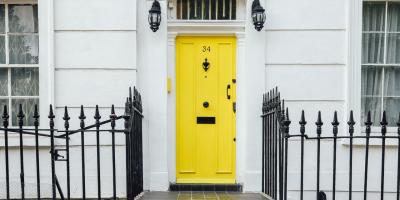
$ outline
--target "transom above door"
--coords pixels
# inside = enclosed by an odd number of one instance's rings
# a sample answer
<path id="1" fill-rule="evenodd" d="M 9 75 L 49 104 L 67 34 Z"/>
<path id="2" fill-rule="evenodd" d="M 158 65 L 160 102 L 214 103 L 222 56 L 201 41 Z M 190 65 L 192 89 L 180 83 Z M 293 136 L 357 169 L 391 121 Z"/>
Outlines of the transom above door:
<path id="1" fill-rule="evenodd" d="M 179 20 L 206 21 L 229 20 L 245 20 L 245 12 L 246 0 L 169 0 L 169 12 L 170 20 Z"/>

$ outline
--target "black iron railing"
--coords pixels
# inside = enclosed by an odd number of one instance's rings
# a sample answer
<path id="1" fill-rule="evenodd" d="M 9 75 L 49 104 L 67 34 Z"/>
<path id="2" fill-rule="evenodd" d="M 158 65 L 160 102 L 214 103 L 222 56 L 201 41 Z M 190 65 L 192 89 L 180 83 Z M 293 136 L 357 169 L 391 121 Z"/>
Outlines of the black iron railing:
<path id="1" fill-rule="evenodd" d="M 96 135 L 96 157 L 97 183 L 91 187 L 97 187 L 97 199 L 108 198 L 116 199 L 121 198 L 133 199 L 143 191 L 143 167 L 142 144 L 142 107 L 141 96 L 135 88 L 133 90 L 129 89 L 129 96 L 126 101 L 124 115 L 117 116 L 113 104 L 111 110 L 108 120 L 100 121 L 101 118 L 98 105 L 96 107 L 94 117 L 95 123 L 91 125 L 85 125 L 86 118 L 83 105 L 80 109 L 80 129 L 74 130 L 70 130 L 70 117 L 66 106 L 63 117 L 64 125 L 63 129 L 56 129 L 54 120 L 56 116 L 54 114 L 52 105 L 50 105 L 49 114 L 49 129 L 39 128 L 39 118 L 38 107 L 36 104 L 33 117 L 34 119 L 34 128 L 28 128 L 24 126 L 24 120 L 25 116 L 21 105 L 19 106 L 18 119 L 18 128 L 9 128 L 9 116 L 7 106 L 4 106 L 4 112 L 2 116 L 3 122 L 3 127 L 0 127 L 0 132 L 4 137 L 4 144 L 0 144 L 5 153 L 5 194 L 6 199 L 15 199 L 18 195 L 18 199 L 33 198 L 41 199 L 46 197 L 42 197 L 41 186 L 41 178 L 44 178 L 40 173 L 41 164 L 41 159 L 39 147 L 44 148 L 40 144 L 39 138 L 48 138 L 50 142 L 49 150 L 51 174 L 51 199 L 68 199 L 75 198 L 84 199 L 88 198 L 86 193 L 87 175 L 86 177 L 85 140 L 85 135 L 93 133 Z M 70 137 L 75 134 L 80 134 L 81 160 L 80 173 L 81 171 L 81 196 L 71 196 L 71 172 Z M 116 134 L 125 134 L 126 158 L 126 196 L 117 196 L 117 175 L 116 166 L 124 163 L 116 163 L 116 144 L 115 140 Z M 112 153 L 112 158 L 111 162 L 112 168 L 112 196 L 103 196 L 101 184 L 102 173 L 101 166 L 102 153 Z M 35 168 L 36 174 L 36 196 L 30 196 L 26 197 L 25 190 L 25 168 Z M 11 166 L 10 159 L 9 133 L 17 133 L 19 136 L 19 166 Z M 33 135 L 35 138 L 35 163 L 33 167 L 31 163 L 25 163 L 24 158 L 24 154 L 27 148 L 24 144 L 24 135 Z M 20 194 L 11 193 L 16 190 L 10 187 L 10 168 L 14 169 L 19 167 L 20 187 Z M 100 134 L 105 134 L 107 133 L 111 134 L 111 152 L 100 151 L 101 145 Z M 66 176 L 65 188 L 62 187 L 57 176 L 58 172 Z M 124 129 L 116 129 L 116 123 L 119 120 L 124 120 Z M 57 170 L 62 163 L 60 162 L 64 162 L 66 171 Z M 56 145 L 55 140 L 62 140 L 65 145 Z"/>
<path id="2" fill-rule="evenodd" d="M 353 116 L 353 111 L 350 111 L 346 134 L 342 135 L 338 135 L 340 125 L 336 110 L 333 114 L 333 121 L 329 123 L 331 124 L 331 134 L 322 134 L 322 128 L 324 124 L 321 117 L 321 112 L 318 112 L 315 124 L 315 128 L 316 136 L 311 136 L 306 133 L 306 126 L 307 122 L 303 110 L 299 121 L 300 131 L 289 131 L 291 122 L 289 118 L 289 110 L 284 105 L 284 101 L 280 99 L 280 94 L 276 88 L 264 95 L 262 109 L 263 113 L 262 117 L 263 125 L 262 172 L 263 170 L 262 182 L 263 184 L 262 191 L 273 199 L 288 200 L 288 166 L 293 165 L 298 165 L 299 180 L 298 181 L 299 191 L 294 198 L 304 200 L 304 159 L 304 155 L 313 156 L 309 152 L 305 152 L 306 145 L 314 145 L 316 142 L 315 168 L 316 179 L 315 182 L 315 199 L 320 200 L 328 199 L 337 200 L 337 165 L 342 163 L 338 163 L 337 156 L 338 140 L 348 143 L 348 160 L 349 158 L 348 171 L 347 190 L 340 192 L 347 192 L 349 200 L 353 200 L 355 191 L 353 189 L 353 173 L 355 170 L 364 172 L 362 191 L 357 191 L 362 193 L 363 199 L 366 200 L 369 194 L 368 185 L 368 180 L 369 164 L 372 162 L 380 164 L 380 180 L 372 180 L 380 183 L 379 196 L 379 200 L 385 200 L 385 194 L 385 178 L 395 179 L 396 187 L 396 199 L 399 200 L 400 196 L 399 190 L 400 185 L 400 114 L 397 124 L 397 134 L 387 134 L 387 125 L 386 112 L 382 112 L 382 118 L 380 124 L 380 134 L 371 134 L 371 127 L 373 123 L 371 120 L 371 114 L 368 112 L 366 122 L 362 123 L 365 127 L 365 133 L 354 135 L 356 123 Z M 387 149 L 386 142 L 388 139 L 397 141 L 397 161 L 396 176 L 389 177 L 385 177 L 385 171 L 386 153 Z M 327 179 L 321 180 L 321 142 L 324 141 L 324 148 L 332 148 L 332 163 L 331 180 Z M 361 141 L 364 149 L 364 160 L 363 167 L 359 169 L 354 169 L 353 161 L 354 139 Z M 370 139 L 380 140 L 380 160 L 370 160 Z M 322 181 L 330 181 L 333 188 L 324 188 L 331 193 L 330 198 L 321 188 Z M 294 156 L 289 154 L 289 148 L 299 148 L 294 150 L 299 153 Z M 300 162 L 291 160 L 296 156 L 300 156 Z M 293 144 L 296 142 L 300 142 L 299 146 Z"/>

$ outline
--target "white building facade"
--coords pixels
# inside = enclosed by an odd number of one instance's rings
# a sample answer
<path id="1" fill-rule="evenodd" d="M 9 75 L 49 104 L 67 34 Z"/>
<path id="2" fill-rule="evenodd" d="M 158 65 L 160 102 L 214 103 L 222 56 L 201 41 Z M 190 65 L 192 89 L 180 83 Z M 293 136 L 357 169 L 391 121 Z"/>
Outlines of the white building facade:
<path id="1" fill-rule="evenodd" d="M 260 31 L 255 30 L 251 16 L 251 6 L 254 0 L 231 0 L 215 1 L 225 9 L 206 10 L 209 0 L 160 0 L 162 19 L 158 32 L 153 32 L 149 26 L 147 14 L 154 0 L 1 0 L 0 21 L 0 103 L 11 106 L 10 115 L 16 115 L 17 104 L 23 103 L 27 112 L 38 102 L 41 116 L 47 116 L 49 103 L 55 107 L 56 127 L 63 127 L 64 105 L 69 107 L 72 128 L 79 128 L 79 106 L 85 105 L 88 124 L 93 123 L 94 107 L 98 104 L 103 118 L 108 117 L 112 103 L 116 106 L 117 113 L 123 114 L 128 87 L 136 86 L 143 96 L 144 189 L 152 191 L 167 191 L 171 183 L 176 183 L 178 178 L 177 171 L 177 139 L 177 101 L 177 74 L 179 37 L 200 38 L 204 37 L 235 38 L 234 53 L 235 82 L 232 86 L 235 94 L 234 135 L 235 139 L 233 156 L 234 182 L 242 184 L 244 191 L 261 191 L 261 110 L 263 93 L 277 85 L 290 111 L 292 122 L 291 131 L 298 132 L 301 110 L 305 110 L 308 122 L 307 133 L 316 134 L 314 125 L 319 109 L 323 114 L 324 125 L 322 133 L 331 134 L 330 122 L 336 109 L 339 114 L 339 121 L 344 125 L 351 109 L 355 111 L 356 134 L 363 134 L 363 117 L 368 109 L 373 111 L 373 119 L 378 126 L 382 110 L 388 110 L 389 122 L 389 132 L 396 133 L 395 123 L 400 109 L 400 48 L 400 2 L 396 0 L 375 0 L 371 1 L 355 0 L 259 0 L 266 11 L 265 27 Z M 348 144 L 343 140 L 338 147 L 338 199 L 346 199 L 348 168 Z M 390 141 L 387 156 L 387 177 L 397 176 L 396 165 L 397 145 Z M 313 160 L 306 160 L 306 195 L 313 197 L 315 169 Z M 50 196 L 50 176 L 48 160 L 43 160 L 43 182 L 43 196 Z M 87 141 L 88 162 L 95 162 L 95 137 L 88 136 Z M 27 169 L 27 195 L 35 195 L 35 174 Z M 34 163 L 33 138 L 26 137 L 26 162 Z M 363 171 L 354 173 L 354 190 L 361 196 Z M 290 181 L 295 182 L 298 177 L 298 159 L 293 157 L 293 165 L 289 166 Z M 73 195 L 80 196 L 79 167 L 73 173 Z M 364 154 L 362 141 L 358 141 L 354 156 L 362 162 Z M 396 190 L 396 182 L 387 179 L 388 199 Z M 95 168 L 88 166 L 88 184 L 96 181 Z M 18 154 L 18 136 L 10 140 L 12 154 Z M 102 136 L 102 151 L 107 152 L 110 147 L 110 139 Z M 117 152 L 123 155 L 124 141 L 122 136 L 117 139 Z M 380 160 L 379 148 L 372 148 L 370 160 Z M 75 136 L 70 140 L 74 146 L 72 151 L 79 151 L 80 138 Z M 13 185 L 19 186 L 19 173 L 16 169 L 12 174 Z M 104 197 L 112 193 L 107 182 L 102 186 Z M 48 141 L 43 140 L 41 154 L 48 154 Z M 379 191 L 379 183 L 370 182 L 371 192 Z M 288 184 L 294 199 L 299 186 Z M 87 195 L 95 196 L 97 188 L 88 186 Z M 330 177 L 330 165 L 326 165 L 322 176 Z M 339 134 L 347 134 L 346 125 L 339 128 Z M 379 164 L 370 166 L 372 171 L 380 172 Z M 17 36 L 23 36 L 24 46 L 17 42 Z M 46 127 L 48 123 L 47 118 L 42 118 L 40 124 Z M 104 173 L 109 173 L 110 165 L 104 163 Z M 323 185 L 323 190 L 329 192 L 331 184 Z M 4 158 L 3 149 L 0 149 L 0 164 Z M 321 150 L 330 156 L 331 148 Z M 124 172 L 124 165 L 119 165 L 117 170 Z M 314 154 L 313 149 L 307 149 L 306 153 Z M 19 167 L 17 158 L 11 161 Z M 0 179 L 4 181 L 4 174 L 1 170 Z M 61 182 L 66 179 L 59 172 Z M 22 48 L 29 48 L 25 52 L 17 50 Z M 117 184 L 125 185 L 123 178 Z M 125 162 L 121 155 L 118 162 Z M 79 163 L 79 157 L 75 157 L 75 163 Z M 122 186 L 119 195 L 125 192 Z M 1 135 L 0 140 L 1 146 L 4 140 Z M 201 13 L 194 12 L 199 7 Z"/>

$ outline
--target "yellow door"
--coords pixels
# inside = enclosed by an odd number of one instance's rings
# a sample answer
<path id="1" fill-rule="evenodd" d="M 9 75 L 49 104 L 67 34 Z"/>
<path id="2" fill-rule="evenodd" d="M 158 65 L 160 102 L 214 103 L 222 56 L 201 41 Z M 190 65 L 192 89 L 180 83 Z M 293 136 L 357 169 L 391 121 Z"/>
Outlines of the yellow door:
<path id="1" fill-rule="evenodd" d="M 236 69 L 236 41 L 234 37 L 188 37 L 177 37 L 176 71 L 177 79 L 177 157 L 177 183 L 235 183 L 235 112 L 236 90 L 235 67 Z"/>

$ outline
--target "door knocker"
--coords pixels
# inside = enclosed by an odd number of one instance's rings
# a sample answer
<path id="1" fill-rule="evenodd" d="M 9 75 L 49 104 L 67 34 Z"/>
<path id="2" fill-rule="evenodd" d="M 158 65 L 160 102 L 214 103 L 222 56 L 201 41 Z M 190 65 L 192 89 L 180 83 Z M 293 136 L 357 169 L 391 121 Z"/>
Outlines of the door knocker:
<path id="1" fill-rule="evenodd" d="M 207 59 L 206 57 L 205 60 L 203 63 L 203 68 L 205 71 L 206 73 L 208 71 L 210 64 Z"/>

